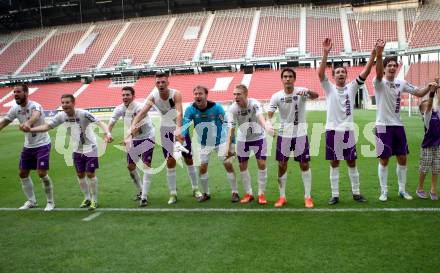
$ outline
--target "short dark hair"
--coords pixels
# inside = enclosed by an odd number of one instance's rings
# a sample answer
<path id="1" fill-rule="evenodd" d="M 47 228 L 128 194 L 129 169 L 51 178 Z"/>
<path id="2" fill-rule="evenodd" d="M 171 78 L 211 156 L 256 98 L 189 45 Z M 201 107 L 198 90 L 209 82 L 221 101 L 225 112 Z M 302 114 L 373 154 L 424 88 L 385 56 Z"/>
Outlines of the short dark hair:
<path id="1" fill-rule="evenodd" d="M 29 88 L 27 84 L 23 83 L 18 83 L 14 86 L 17 87 L 21 87 L 23 91 L 27 93 L 29 92 Z"/>
<path id="2" fill-rule="evenodd" d="M 239 89 L 243 91 L 247 94 L 248 94 L 248 89 L 246 85 L 242 84 L 239 84 L 235 86 L 235 89 Z"/>
<path id="3" fill-rule="evenodd" d="M 345 70 L 346 74 L 348 74 L 347 68 L 345 66 L 341 65 L 336 65 L 338 66 L 334 66 L 332 70 L 332 76 L 335 76 L 335 73 L 336 69 L 341 68 Z"/>
<path id="4" fill-rule="evenodd" d="M 164 77 L 168 78 L 168 74 L 164 72 L 156 72 L 155 77 L 158 78 Z"/>
<path id="5" fill-rule="evenodd" d="M 296 72 L 291 68 L 284 68 L 283 70 L 282 68 L 281 75 L 281 79 L 283 78 L 283 74 L 286 72 L 290 72 L 292 73 L 294 78 L 296 79 Z"/>
<path id="6" fill-rule="evenodd" d="M 398 60 L 397 56 L 388 56 L 384 58 L 383 63 L 384 69 L 388 64 L 389 63 L 393 61 L 396 62 L 397 66 L 398 64 Z"/>
<path id="7" fill-rule="evenodd" d="M 193 92 L 198 89 L 200 89 L 204 91 L 206 95 L 207 93 L 208 95 L 208 88 L 204 86 L 200 85 L 197 85 L 193 90 Z"/>
<path id="8" fill-rule="evenodd" d="M 129 86 L 124 86 L 122 89 L 122 91 L 130 91 L 132 95 L 135 95 L 135 91 L 133 87 Z"/>
<path id="9" fill-rule="evenodd" d="M 66 98 L 70 98 L 72 102 L 75 102 L 75 97 L 71 94 L 63 94 L 61 97 L 61 99 Z"/>

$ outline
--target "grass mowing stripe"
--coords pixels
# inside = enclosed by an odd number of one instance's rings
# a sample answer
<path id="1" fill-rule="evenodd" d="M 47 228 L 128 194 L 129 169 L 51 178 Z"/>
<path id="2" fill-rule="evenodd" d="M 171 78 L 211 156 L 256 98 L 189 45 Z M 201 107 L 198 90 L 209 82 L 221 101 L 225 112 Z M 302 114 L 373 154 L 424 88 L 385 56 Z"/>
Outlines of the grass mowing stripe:
<path id="1" fill-rule="evenodd" d="M 95 219 L 96 218 L 101 215 L 101 212 L 96 212 L 82 219 L 82 221 L 91 221 Z"/>
<path id="2" fill-rule="evenodd" d="M 244 208 L 240 209 L 228 208 L 160 208 L 143 209 L 139 208 L 100 208 L 99 211 L 104 212 L 138 212 L 147 213 L 170 212 L 180 213 L 181 212 L 224 212 L 228 213 L 235 212 L 239 213 L 243 212 L 248 213 L 277 212 L 285 213 L 287 212 L 294 213 L 298 212 L 323 213 L 353 212 L 440 212 L 440 207 L 433 207 L 431 208 L 339 208 L 331 209 L 325 208 L 307 209 L 299 208 L 297 209 L 293 208 L 277 209 L 273 208 L 261 209 L 248 209 Z M 74 211 L 88 211 L 80 208 L 55 208 L 53 211 L 65 212 Z M 0 208 L 0 211 L 23 211 L 16 208 Z M 35 211 L 40 212 L 44 209 L 32 209 L 26 211 Z"/>

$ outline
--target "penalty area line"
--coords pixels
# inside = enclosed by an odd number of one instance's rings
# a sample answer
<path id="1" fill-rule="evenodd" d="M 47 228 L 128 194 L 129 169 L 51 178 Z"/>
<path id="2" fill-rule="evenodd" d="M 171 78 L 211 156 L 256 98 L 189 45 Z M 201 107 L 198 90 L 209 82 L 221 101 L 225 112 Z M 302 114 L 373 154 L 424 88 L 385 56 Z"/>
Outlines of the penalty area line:
<path id="1" fill-rule="evenodd" d="M 96 212 L 82 219 L 82 221 L 91 221 L 93 220 L 102 214 L 102 212 Z"/>
<path id="2" fill-rule="evenodd" d="M 264 213 L 268 212 L 283 213 L 301 213 L 305 212 L 310 213 L 330 213 L 353 212 L 431 212 L 440 212 L 440 207 L 424 208 L 315 208 L 311 209 L 301 208 L 278 208 L 280 209 L 272 208 L 98 208 L 95 213 L 83 219 L 93 216 L 92 220 L 100 215 L 99 212 L 129 212 L 152 213 L 168 212 L 175 213 L 189 213 L 193 212 L 198 213 L 212 212 L 227 213 Z M 47 212 L 45 213 L 64 212 L 69 212 L 88 211 L 80 208 L 56 208 L 51 212 Z M 0 211 L 22 211 L 17 208 L 0 208 Z M 42 212 L 43 208 L 29 209 L 28 211 Z"/>

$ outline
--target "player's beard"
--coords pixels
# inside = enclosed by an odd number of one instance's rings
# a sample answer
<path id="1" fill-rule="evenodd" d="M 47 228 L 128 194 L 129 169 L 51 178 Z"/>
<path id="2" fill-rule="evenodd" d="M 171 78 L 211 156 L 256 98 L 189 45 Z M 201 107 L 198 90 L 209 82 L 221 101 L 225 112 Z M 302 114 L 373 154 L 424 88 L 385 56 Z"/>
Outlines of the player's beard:
<path id="1" fill-rule="evenodd" d="M 16 104 L 21 105 L 23 103 L 25 99 L 23 98 L 15 98 Z"/>

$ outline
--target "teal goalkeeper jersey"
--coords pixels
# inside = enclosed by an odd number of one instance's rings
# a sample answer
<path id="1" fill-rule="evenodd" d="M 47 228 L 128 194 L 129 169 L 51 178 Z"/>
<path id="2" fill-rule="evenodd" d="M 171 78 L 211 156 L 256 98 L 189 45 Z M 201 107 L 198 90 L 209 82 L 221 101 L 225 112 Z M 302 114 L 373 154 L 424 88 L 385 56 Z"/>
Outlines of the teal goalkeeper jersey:
<path id="1" fill-rule="evenodd" d="M 192 122 L 194 123 L 194 127 L 196 132 L 198 136 L 199 141 L 202 146 L 217 146 L 222 143 L 226 142 L 227 132 L 227 125 L 225 116 L 225 112 L 223 108 L 220 104 L 210 101 L 209 100 L 206 109 L 199 109 L 195 103 L 191 104 L 185 111 L 183 122 L 183 135 L 186 136 L 189 132 L 189 128 Z"/>

